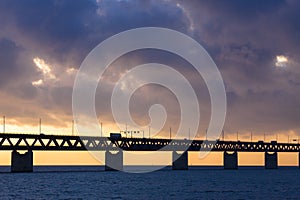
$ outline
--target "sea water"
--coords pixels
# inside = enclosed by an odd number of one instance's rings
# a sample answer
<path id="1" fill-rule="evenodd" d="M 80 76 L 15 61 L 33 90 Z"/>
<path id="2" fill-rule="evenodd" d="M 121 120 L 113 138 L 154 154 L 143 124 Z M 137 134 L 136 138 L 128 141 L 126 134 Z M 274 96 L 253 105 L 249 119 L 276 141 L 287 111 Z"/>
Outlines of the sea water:
<path id="1" fill-rule="evenodd" d="M 173 171 L 168 168 L 162 170 L 149 173 L 106 172 L 100 167 L 35 167 L 35 173 L 8 173 L 6 168 L 1 168 L 0 179 L 0 199 L 103 199 L 156 199 L 258 199 L 300 199 L 300 170 L 297 168 L 281 168 L 277 170 L 265 170 L 262 168 L 244 168 L 237 170 L 224 170 L 219 167 L 213 168 L 194 168 L 187 171 Z"/>

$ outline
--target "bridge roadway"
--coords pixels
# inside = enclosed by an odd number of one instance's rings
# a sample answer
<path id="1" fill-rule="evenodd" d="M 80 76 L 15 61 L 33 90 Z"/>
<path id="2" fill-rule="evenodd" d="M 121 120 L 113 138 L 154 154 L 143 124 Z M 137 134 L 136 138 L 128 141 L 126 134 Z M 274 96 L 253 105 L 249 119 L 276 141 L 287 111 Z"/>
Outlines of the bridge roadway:
<path id="1" fill-rule="evenodd" d="M 277 152 L 298 152 L 299 156 L 299 164 L 300 162 L 300 144 L 290 143 L 265 142 L 261 141 L 255 142 L 231 141 L 223 141 L 219 140 L 215 141 L 203 140 L 195 140 L 191 141 L 184 139 L 180 140 L 160 139 L 150 138 L 152 139 L 142 138 L 115 138 L 105 137 L 83 136 L 52 135 L 40 134 L 24 134 L 2 133 L 0 136 L 0 150 L 12 150 L 11 169 L 16 172 L 32 171 L 32 165 L 33 155 L 32 151 L 83 151 L 87 150 L 92 151 L 105 151 L 106 163 L 106 170 L 111 170 L 115 169 L 120 170 L 123 168 L 123 151 L 173 151 L 173 169 L 188 169 L 188 153 L 183 151 L 187 150 L 188 151 L 219 151 L 224 152 L 223 160 L 225 169 L 238 169 L 238 152 L 265 152 L 265 169 L 276 169 L 278 166 Z M 17 153 L 21 150 L 25 150 L 28 152 L 24 154 Z M 115 154 L 111 153 L 111 151 L 119 151 Z"/>
<path id="2" fill-rule="evenodd" d="M 184 140 L 157 139 L 153 138 L 152 139 L 142 138 L 118 138 L 118 139 L 106 137 L 82 136 L 53 135 L 35 134 L 10 134 L 0 134 L 0 150 L 24 150 L 67 151 L 81 151 L 88 150 L 95 151 L 118 150 L 118 148 L 127 151 L 155 151 L 159 150 L 166 151 L 185 151 L 188 146 L 188 151 L 227 151 L 250 152 L 300 152 L 300 144 L 290 143 L 265 142 L 261 141 L 257 142 L 227 141 L 192 140 L 194 141 Z M 168 146 L 167 148 L 163 149 L 161 148 Z"/>

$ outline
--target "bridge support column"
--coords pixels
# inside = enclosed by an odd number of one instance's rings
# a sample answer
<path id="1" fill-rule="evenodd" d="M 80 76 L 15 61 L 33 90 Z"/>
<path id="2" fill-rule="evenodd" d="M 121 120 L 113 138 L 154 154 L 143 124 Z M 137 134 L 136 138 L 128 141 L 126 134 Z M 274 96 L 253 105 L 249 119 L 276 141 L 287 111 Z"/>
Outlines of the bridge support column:
<path id="1" fill-rule="evenodd" d="M 299 160 L 298 164 L 300 170 L 300 151 L 298 154 L 298 162 Z"/>
<path id="2" fill-rule="evenodd" d="M 21 154 L 15 150 L 14 150 L 11 155 L 11 172 L 33 172 L 33 152 L 30 150 L 24 154 Z"/>
<path id="3" fill-rule="evenodd" d="M 278 161 L 277 152 L 269 153 L 271 152 L 265 152 L 265 169 L 277 169 L 278 167 Z"/>
<path id="4" fill-rule="evenodd" d="M 123 169 L 123 151 L 119 151 L 116 153 L 114 153 L 107 151 L 105 153 L 105 171 L 122 171 Z"/>
<path id="5" fill-rule="evenodd" d="M 238 169 L 238 156 L 237 151 L 232 152 L 234 153 L 229 153 L 225 151 L 224 152 L 223 160 L 224 168 L 225 169 Z"/>
<path id="6" fill-rule="evenodd" d="M 181 154 L 180 154 L 175 151 L 173 151 L 172 156 L 172 170 L 188 170 L 188 153 L 189 152 L 185 151 Z"/>

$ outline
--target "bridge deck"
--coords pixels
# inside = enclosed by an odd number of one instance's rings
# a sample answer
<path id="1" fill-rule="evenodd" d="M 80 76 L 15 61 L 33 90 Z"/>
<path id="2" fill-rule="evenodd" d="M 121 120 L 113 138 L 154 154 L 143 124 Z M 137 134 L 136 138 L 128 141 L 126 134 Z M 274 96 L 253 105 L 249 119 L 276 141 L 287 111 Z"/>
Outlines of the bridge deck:
<path id="1" fill-rule="evenodd" d="M 255 142 L 231 141 L 220 141 L 196 140 L 192 141 L 188 140 L 153 139 L 141 138 L 121 138 L 117 139 L 106 137 L 78 136 L 47 135 L 42 134 L 38 135 L 34 134 L 17 134 L 7 133 L 5 134 L 0 134 L 0 150 L 32 150 L 55 151 L 83 151 L 87 150 L 96 151 L 115 150 L 122 149 L 126 151 L 155 151 L 159 150 L 164 151 L 182 151 L 186 150 L 191 151 L 228 151 L 251 152 L 300 152 L 300 144 L 269 142 L 261 142 L 263 141 Z"/>

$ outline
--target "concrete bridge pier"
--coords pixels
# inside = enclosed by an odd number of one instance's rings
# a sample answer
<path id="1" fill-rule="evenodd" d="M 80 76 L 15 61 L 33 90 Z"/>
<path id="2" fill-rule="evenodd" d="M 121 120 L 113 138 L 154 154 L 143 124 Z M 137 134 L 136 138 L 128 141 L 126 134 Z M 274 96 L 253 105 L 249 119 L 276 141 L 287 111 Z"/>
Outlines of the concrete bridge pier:
<path id="1" fill-rule="evenodd" d="M 113 153 L 109 151 L 106 151 L 105 154 L 105 171 L 122 171 L 123 169 L 123 151 L 117 151 L 117 153 Z"/>
<path id="2" fill-rule="evenodd" d="M 300 151 L 298 154 L 298 166 L 300 170 Z"/>
<path id="3" fill-rule="evenodd" d="M 237 151 L 235 151 L 232 153 L 231 153 L 224 151 L 223 161 L 224 167 L 224 169 L 238 169 L 238 156 Z"/>
<path id="4" fill-rule="evenodd" d="M 15 150 L 14 150 L 11 155 L 11 172 L 33 172 L 33 152 L 30 150 L 23 154 L 20 153 Z"/>
<path id="5" fill-rule="evenodd" d="M 278 159 L 277 152 L 265 152 L 265 169 L 277 169 L 278 167 Z"/>
<path id="6" fill-rule="evenodd" d="M 182 153 L 181 154 L 176 152 L 177 151 L 173 151 L 172 154 L 172 170 L 188 170 L 188 153 L 189 152 L 185 151 Z"/>

